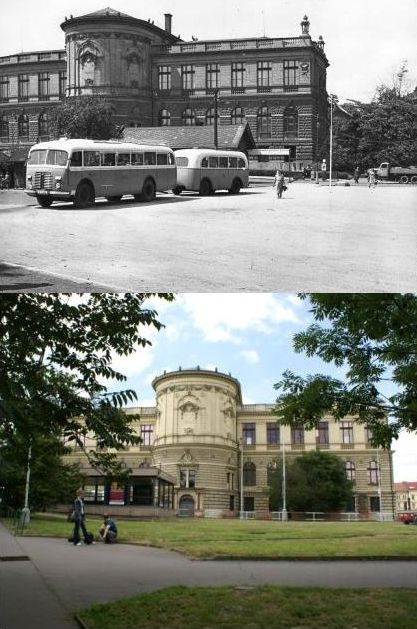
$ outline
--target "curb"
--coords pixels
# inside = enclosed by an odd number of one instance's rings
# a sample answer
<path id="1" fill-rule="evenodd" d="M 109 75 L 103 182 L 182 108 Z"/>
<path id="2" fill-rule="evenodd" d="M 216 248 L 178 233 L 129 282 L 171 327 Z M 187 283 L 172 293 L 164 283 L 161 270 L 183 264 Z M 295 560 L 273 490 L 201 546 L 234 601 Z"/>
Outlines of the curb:
<path id="1" fill-rule="evenodd" d="M 258 557 L 248 556 L 223 556 L 201 557 L 198 558 L 186 556 L 190 559 L 201 561 L 220 561 L 224 560 L 231 561 L 233 560 L 238 561 L 282 561 L 280 562 L 289 561 L 304 561 L 317 562 L 348 561 L 396 561 L 413 562 L 417 561 L 417 556 L 330 556 L 332 557 L 324 556 L 320 557 L 320 556 L 313 557 L 309 556 L 289 556 L 285 557 L 267 556 Z"/>
<path id="2" fill-rule="evenodd" d="M 82 629 L 90 629 L 89 625 L 86 624 L 81 618 L 78 614 L 74 614 L 74 618 L 81 628 Z"/>

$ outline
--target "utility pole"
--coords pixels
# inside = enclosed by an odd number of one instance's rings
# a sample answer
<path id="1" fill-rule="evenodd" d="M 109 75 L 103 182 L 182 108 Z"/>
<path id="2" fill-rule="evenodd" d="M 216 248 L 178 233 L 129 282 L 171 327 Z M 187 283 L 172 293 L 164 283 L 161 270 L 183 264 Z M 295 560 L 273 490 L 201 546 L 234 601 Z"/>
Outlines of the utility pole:
<path id="1" fill-rule="evenodd" d="M 218 149 L 218 99 L 219 89 L 215 87 L 214 94 L 214 145 L 215 149 Z"/>

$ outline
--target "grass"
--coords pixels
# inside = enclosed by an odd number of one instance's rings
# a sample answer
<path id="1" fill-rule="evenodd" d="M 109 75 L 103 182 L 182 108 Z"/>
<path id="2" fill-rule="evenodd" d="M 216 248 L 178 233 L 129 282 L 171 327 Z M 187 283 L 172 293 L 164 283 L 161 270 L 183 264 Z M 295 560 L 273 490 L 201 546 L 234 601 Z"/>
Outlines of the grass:
<path id="1" fill-rule="evenodd" d="M 272 586 L 245 588 L 231 586 L 206 588 L 181 586 L 169 588 L 106 604 L 95 605 L 79 614 L 91 629 L 185 629 L 268 629 L 272 628 L 324 629 L 416 629 L 417 603 L 416 591 L 412 589 L 399 589 L 359 588 L 355 589 L 295 588 Z"/>
<path id="2" fill-rule="evenodd" d="M 417 527 L 404 525 L 398 522 L 289 522 L 191 519 L 145 521 L 133 520 L 117 520 L 120 542 L 150 545 L 180 552 L 195 558 L 229 557 L 268 558 L 302 557 L 315 558 L 350 557 L 417 557 L 416 547 Z M 63 515 L 38 514 L 33 516 L 24 534 L 31 535 L 68 537 L 72 530 L 72 526 Z M 97 532 L 102 520 L 93 517 L 87 519 L 87 529 Z"/>

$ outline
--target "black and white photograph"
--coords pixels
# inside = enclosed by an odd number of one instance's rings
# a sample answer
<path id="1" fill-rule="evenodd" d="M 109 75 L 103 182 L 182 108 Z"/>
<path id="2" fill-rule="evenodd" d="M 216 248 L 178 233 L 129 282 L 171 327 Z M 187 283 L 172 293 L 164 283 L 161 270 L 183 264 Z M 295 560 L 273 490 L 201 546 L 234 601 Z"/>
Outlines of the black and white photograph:
<path id="1" fill-rule="evenodd" d="M 0 7 L 0 629 L 416 629 L 417 604 L 417 0 L 280 0 L 211 0 L 156 0 L 149 4 L 117 0 L 107 7 L 98 0 L 15 0 Z"/>

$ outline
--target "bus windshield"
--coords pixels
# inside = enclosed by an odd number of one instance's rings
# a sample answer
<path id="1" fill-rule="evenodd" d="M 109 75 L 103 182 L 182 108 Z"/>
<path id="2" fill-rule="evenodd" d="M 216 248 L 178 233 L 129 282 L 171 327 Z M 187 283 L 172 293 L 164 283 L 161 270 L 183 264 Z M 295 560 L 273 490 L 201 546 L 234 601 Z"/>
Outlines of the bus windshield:
<path id="1" fill-rule="evenodd" d="M 44 149 L 40 150 L 35 150 L 30 153 L 28 161 L 28 164 L 35 165 L 44 165 L 42 164 L 65 166 L 67 162 L 68 158 L 68 153 L 63 150 L 51 150 Z"/>

